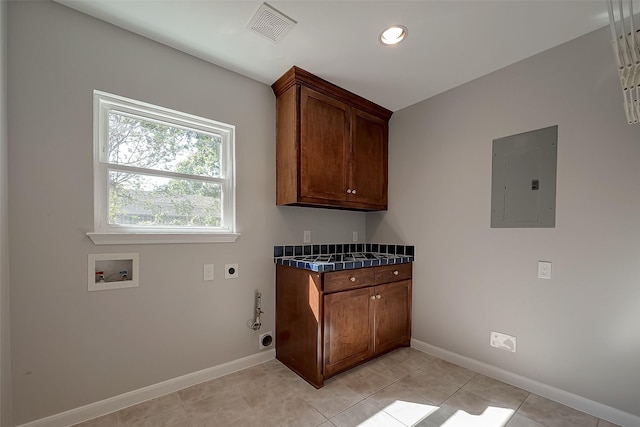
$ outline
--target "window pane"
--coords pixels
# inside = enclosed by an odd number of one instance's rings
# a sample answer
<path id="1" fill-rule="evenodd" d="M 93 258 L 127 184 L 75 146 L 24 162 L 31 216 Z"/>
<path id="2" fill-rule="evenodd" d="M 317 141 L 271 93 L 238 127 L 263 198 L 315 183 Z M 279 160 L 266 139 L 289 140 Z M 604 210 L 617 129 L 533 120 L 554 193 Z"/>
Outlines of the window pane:
<path id="1" fill-rule="evenodd" d="M 108 138 L 107 161 L 110 163 L 157 170 L 212 177 L 221 177 L 220 155 L 222 138 L 218 135 L 161 123 L 112 110 L 108 114 L 109 129 Z"/>
<path id="2" fill-rule="evenodd" d="M 109 225 L 151 226 L 210 227 L 221 227 L 222 223 L 221 202 L 221 189 L 219 184 L 204 182 L 195 180 L 167 178 L 109 170 Z"/>

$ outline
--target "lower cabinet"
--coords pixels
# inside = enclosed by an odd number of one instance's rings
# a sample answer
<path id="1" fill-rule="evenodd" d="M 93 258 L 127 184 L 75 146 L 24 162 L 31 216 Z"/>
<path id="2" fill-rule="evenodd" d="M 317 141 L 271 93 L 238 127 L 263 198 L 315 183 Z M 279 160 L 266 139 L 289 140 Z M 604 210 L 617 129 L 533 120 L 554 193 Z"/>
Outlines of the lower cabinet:
<path id="1" fill-rule="evenodd" d="M 403 345 L 409 345 L 411 336 L 411 280 L 397 282 L 374 287 L 376 294 L 374 324 L 374 350 L 376 354 L 384 353 Z"/>
<path id="2" fill-rule="evenodd" d="M 370 358 L 374 353 L 374 323 L 375 297 L 372 287 L 339 292 L 324 296 L 324 376 L 327 377 Z"/>
<path id="3" fill-rule="evenodd" d="M 319 273 L 278 265 L 276 276 L 276 358 L 316 387 L 321 387 L 325 379 L 393 349 L 410 344 L 411 332 L 411 263 L 388 266 L 374 267 L 330 273 Z"/>

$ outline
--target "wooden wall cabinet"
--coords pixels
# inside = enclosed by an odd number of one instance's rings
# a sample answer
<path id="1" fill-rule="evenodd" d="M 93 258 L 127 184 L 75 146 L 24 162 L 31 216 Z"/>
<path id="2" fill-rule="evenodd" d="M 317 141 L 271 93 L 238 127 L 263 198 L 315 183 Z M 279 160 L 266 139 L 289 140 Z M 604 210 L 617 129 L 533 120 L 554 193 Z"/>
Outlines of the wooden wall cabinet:
<path id="1" fill-rule="evenodd" d="M 271 86 L 276 96 L 277 119 L 276 175 L 277 183 L 277 205 L 313 206 L 370 211 L 387 210 L 388 163 L 388 123 L 392 112 L 369 101 L 317 77 L 297 67 L 293 67 Z"/>
<path id="2" fill-rule="evenodd" d="M 411 263 L 325 273 L 319 273 L 280 265 L 276 265 L 276 358 L 296 372 L 314 386 L 322 387 L 324 380 L 365 361 L 401 346 L 409 346 L 411 336 Z"/>

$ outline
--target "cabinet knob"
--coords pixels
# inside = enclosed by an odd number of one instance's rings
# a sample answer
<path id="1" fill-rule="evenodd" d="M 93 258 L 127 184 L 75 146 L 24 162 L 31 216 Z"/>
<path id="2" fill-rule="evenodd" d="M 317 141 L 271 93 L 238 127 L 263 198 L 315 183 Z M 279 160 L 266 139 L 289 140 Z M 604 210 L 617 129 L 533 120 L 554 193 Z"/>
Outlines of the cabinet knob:
<path id="1" fill-rule="evenodd" d="M 400 271 L 396 270 L 392 273 L 397 276 L 399 273 L 399 272 Z"/>
<path id="2" fill-rule="evenodd" d="M 352 194 L 356 194 L 356 190 L 354 189 L 352 190 L 351 191 Z"/>
<path id="3" fill-rule="evenodd" d="M 348 279 L 352 282 L 355 282 L 356 280 L 356 278 L 354 277 L 350 277 L 350 279 Z"/>
<path id="4" fill-rule="evenodd" d="M 377 299 L 381 299 L 381 295 L 379 294 L 377 295 L 376 296 Z"/>
<path id="5" fill-rule="evenodd" d="M 373 300 L 377 299 L 376 298 L 375 294 L 374 296 L 373 294 L 370 298 Z"/>
<path id="6" fill-rule="evenodd" d="M 351 195 L 352 191 L 351 189 L 347 189 L 346 191 L 349 195 L 350 193 Z"/>

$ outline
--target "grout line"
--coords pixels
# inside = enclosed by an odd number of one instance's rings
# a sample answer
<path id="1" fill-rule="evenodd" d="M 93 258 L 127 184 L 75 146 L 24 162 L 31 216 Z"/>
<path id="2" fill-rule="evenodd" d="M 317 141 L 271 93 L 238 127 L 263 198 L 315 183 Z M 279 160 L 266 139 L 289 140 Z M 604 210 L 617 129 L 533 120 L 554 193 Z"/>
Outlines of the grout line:
<path id="1" fill-rule="evenodd" d="M 480 374 L 476 373 L 478 372 L 473 371 L 471 372 L 475 372 L 475 374 L 461 386 L 460 385 L 460 389 L 461 389 L 469 383 Z"/>
<path id="2" fill-rule="evenodd" d="M 528 399 L 531 394 L 532 393 L 525 390 L 523 391 L 527 392 L 527 394 L 525 398 L 522 401 L 516 410 L 515 409 L 514 416 L 517 413 L 524 404 L 527 399 Z"/>
<path id="3" fill-rule="evenodd" d="M 479 374 L 477 373 L 473 376 L 462 385 L 454 392 L 450 395 L 444 400 L 440 403 L 440 407 L 441 406 L 449 399 L 454 395 L 460 391 L 461 391 L 464 386 L 466 385 L 474 378 Z M 470 392 L 473 394 L 476 394 L 474 393 Z"/>

